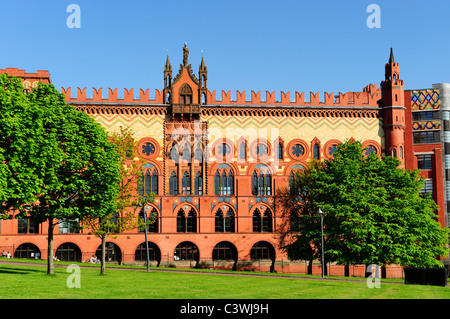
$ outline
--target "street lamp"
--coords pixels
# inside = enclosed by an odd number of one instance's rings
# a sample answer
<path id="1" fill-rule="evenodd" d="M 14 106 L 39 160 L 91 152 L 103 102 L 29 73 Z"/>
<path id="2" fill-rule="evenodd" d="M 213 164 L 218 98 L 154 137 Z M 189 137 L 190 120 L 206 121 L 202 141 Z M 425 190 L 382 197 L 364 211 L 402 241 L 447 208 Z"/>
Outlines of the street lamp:
<path id="1" fill-rule="evenodd" d="M 147 272 L 149 272 L 149 248 L 148 243 L 147 226 L 147 218 L 145 208 L 145 204 L 143 205 L 142 206 L 144 218 L 145 230 L 145 240 L 146 250 L 147 268 Z"/>
<path id="2" fill-rule="evenodd" d="M 322 278 L 324 278 L 324 265 L 325 267 L 324 258 L 324 243 L 323 226 L 323 221 L 324 213 L 319 206 L 318 212 L 320 216 L 321 220 L 321 246 L 322 252 L 321 256 L 322 262 Z"/>

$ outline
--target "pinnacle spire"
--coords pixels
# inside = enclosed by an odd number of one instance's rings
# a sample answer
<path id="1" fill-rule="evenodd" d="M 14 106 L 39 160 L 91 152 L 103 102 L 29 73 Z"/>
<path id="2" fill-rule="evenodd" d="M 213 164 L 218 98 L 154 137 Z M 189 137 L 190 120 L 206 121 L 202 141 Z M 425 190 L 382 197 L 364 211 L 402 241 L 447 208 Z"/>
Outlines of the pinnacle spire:
<path id="1" fill-rule="evenodd" d="M 390 53 L 389 62 L 387 63 L 392 64 L 396 63 L 395 62 L 394 56 L 393 53 L 393 49 L 391 46 Z"/>
<path id="2" fill-rule="evenodd" d="M 202 54 L 202 58 L 201 63 L 199 67 L 199 71 L 201 72 L 204 71 L 202 72 L 207 72 L 207 68 L 205 63 L 203 55 Z"/>
<path id="3" fill-rule="evenodd" d="M 172 72 L 172 67 L 170 63 L 169 56 L 167 53 L 167 57 L 165 67 L 165 71 Z"/>

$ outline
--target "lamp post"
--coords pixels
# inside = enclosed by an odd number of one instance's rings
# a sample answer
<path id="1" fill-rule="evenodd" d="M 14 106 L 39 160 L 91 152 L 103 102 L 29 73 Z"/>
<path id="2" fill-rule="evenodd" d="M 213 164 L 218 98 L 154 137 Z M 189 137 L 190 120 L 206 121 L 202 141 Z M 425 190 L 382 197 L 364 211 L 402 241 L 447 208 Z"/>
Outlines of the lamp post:
<path id="1" fill-rule="evenodd" d="M 147 226 L 147 218 L 145 208 L 145 204 L 143 205 L 142 206 L 144 218 L 145 232 L 145 238 L 146 250 L 147 268 L 147 272 L 149 272 L 149 248 L 148 243 Z"/>
<path id="2" fill-rule="evenodd" d="M 321 256 L 322 262 L 322 278 L 324 278 L 324 265 L 325 267 L 324 258 L 324 243 L 323 226 L 323 220 L 324 214 L 320 207 L 319 206 L 318 212 L 320 216 L 321 220 L 321 246 L 322 252 Z"/>

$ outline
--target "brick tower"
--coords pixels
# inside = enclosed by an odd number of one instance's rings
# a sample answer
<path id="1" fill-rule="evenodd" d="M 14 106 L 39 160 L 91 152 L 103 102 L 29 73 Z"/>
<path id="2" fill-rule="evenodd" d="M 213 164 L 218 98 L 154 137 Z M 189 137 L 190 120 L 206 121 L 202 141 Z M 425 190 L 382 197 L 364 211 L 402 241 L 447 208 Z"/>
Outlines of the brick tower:
<path id="1" fill-rule="evenodd" d="M 381 106 L 383 110 L 385 137 L 385 153 L 394 157 L 396 157 L 402 161 L 401 167 L 404 167 L 404 158 L 405 151 L 404 147 L 405 143 L 405 138 L 404 134 L 405 130 L 405 116 L 404 95 L 404 82 L 400 79 L 399 64 L 395 62 L 393 51 L 391 47 L 389 60 L 385 67 L 385 80 L 381 82 L 381 89 L 382 93 Z"/>

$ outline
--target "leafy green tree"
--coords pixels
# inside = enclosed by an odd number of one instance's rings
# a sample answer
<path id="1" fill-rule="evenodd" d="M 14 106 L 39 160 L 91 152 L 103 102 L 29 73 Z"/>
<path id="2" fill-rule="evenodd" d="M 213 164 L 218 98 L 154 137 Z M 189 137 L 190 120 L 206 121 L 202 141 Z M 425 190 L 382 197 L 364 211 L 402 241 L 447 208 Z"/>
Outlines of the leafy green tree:
<path id="1" fill-rule="evenodd" d="M 137 190 L 139 185 L 142 183 L 141 178 L 141 172 L 142 162 L 137 153 L 137 146 L 133 137 L 134 133 L 131 129 L 120 127 L 119 131 L 111 133 L 111 139 L 119 156 L 120 176 L 118 195 L 116 198 L 116 211 L 112 211 L 108 214 L 99 218 L 89 218 L 85 220 L 84 226 L 90 229 L 91 232 L 101 239 L 101 274 L 105 274 L 105 247 L 107 238 L 139 226 L 141 221 L 135 215 L 132 209 L 134 207 L 140 207 L 148 202 L 152 202 L 155 196 L 154 194 L 145 198 L 143 194 L 139 194 Z"/>
<path id="2" fill-rule="evenodd" d="M 36 201 L 36 195 L 39 191 L 42 181 L 35 172 L 44 166 L 39 156 L 40 150 L 46 151 L 52 146 L 47 144 L 42 144 L 41 135 L 39 109 L 34 105 L 30 103 L 24 93 L 24 89 L 19 78 L 0 73 L 0 217 L 6 218 L 14 211 L 18 210 L 25 212 L 30 203 Z"/>
<path id="3" fill-rule="evenodd" d="M 76 110 L 74 106 L 67 105 L 63 95 L 56 90 L 53 85 L 40 83 L 38 88 L 27 94 L 25 100 L 16 93 L 18 102 L 12 105 L 6 101 L 4 108 L 14 108 L 15 104 L 32 110 L 26 113 L 25 121 L 17 120 L 17 126 L 11 128 L 4 139 L 19 137 L 15 142 L 19 144 L 13 154 L 15 162 L 21 169 L 20 174 L 25 175 L 18 179 L 18 173 L 8 173 L 18 180 L 16 187 L 7 196 L 3 210 L 18 210 L 17 217 L 22 218 L 28 217 L 36 223 L 48 222 L 48 274 L 54 274 L 53 257 L 53 232 L 58 220 L 82 220 L 87 216 L 103 216 L 116 209 L 115 199 L 118 193 L 119 173 L 118 155 L 113 144 L 109 142 L 107 133 L 97 122 L 86 114 Z M 27 125 L 31 125 L 25 136 L 21 132 L 17 132 Z M 20 152 L 25 150 L 29 157 L 25 158 Z M 25 187 L 26 193 L 20 193 L 20 187 Z M 27 177 L 31 179 L 32 183 L 25 181 Z M 13 81 L 12 86 L 16 87 L 18 83 Z M 14 167 L 10 162 L 9 168 Z"/>
<path id="4" fill-rule="evenodd" d="M 411 171 L 398 168 L 400 161 L 390 156 L 380 157 L 374 153 L 366 156 L 360 142 L 351 140 L 339 145 L 332 160 L 326 160 L 320 165 L 310 165 L 306 170 L 295 175 L 291 182 L 289 189 L 280 190 L 277 195 L 277 201 L 282 208 L 285 226 L 280 233 L 280 243 L 289 255 L 300 259 L 319 258 L 321 254 L 321 240 L 320 217 L 317 211 L 320 206 L 324 213 L 325 260 L 347 265 L 352 264 L 376 264 L 380 265 L 397 264 L 405 266 L 422 267 L 443 266 L 436 258 L 448 254 L 448 228 L 444 228 L 436 221 L 438 206 L 431 198 L 421 196 L 420 190 L 424 186 L 418 170 Z M 294 206 L 295 197 L 298 203 Z"/>

